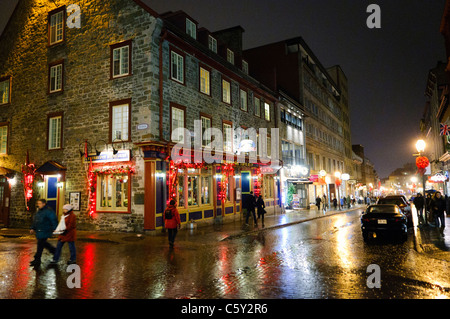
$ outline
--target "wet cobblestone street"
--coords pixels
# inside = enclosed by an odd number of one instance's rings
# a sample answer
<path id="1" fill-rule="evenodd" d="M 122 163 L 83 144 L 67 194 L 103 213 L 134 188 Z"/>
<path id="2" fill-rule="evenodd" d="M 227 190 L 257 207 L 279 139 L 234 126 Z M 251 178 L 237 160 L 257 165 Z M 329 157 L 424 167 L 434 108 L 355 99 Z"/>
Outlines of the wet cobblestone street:
<path id="1" fill-rule="evenodd" d="M 284 227 L 256 231 L 248 234 L 227 239 L 223 231 L 191 235 L 187 232 L 180 232 L 174 249 L 169 248 L 166 238 L 161 236 L 138 236 L 131 234 L 121 234 L 121 241 L 80 239 L 77 243 L 78 262 L 81 272 L 81 288 L 68 288 L 66 281 L 70 273 L 66 273 L 67 247 L 63 248 L 62 260 L 56 268 L 48 266 L 51 256 L 45 252 L 41 270 L 35 270 L 29 267 L 35 250 L 35 241 L 31 238 L 3 238 L 0 242 L 0 298 L 66 298 L 193 298 L 197 299 L 234 298 L 252 299 L 279 298 L 450 298 L 449 262 L 415 252 L 411 229 L 408 241 L 404 243 L 378 242 L 366 244 L 362 239 L 359 221 L 361 210 L 331 216 Z M 366 281 L 368 277 L 367 268 L 370 264 L 378 264 L 381 270 L 381 288 L 368 288 Z"/>

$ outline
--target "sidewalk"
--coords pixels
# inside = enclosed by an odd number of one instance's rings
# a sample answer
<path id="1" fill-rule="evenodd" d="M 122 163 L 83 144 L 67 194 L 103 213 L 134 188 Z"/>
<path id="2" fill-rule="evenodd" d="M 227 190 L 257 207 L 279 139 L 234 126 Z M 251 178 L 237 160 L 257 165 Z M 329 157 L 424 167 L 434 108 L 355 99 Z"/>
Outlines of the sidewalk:
<path id="1" fill-rule="evenodd" d="M 258 226 L 254 228 L 252 218 L 249 221 L 250 226 L 244 226 L 244 217 L 237 214 L 234 220 L 229 220 L 221 224 L 202 226 L 195 229 L 188 229 L 187 224 L 183 225 L 177 236 L 177 240 L 185 240 L 191 242 L 201 242 L 205 243 L 218 242 L 231 239 L 266 230 L 284 227 L 316 219 L 344 213 L 366 207 L 363 205 L 356 205 L 351 208 L 343 210 L 330 210 L 325 213 L 316 209 L 306 210 L 288 210 L 284 213 L 279 213 L 269 214 L 265 216 L 265 227 L 263 228 L 261 224 L 261 220 L 258 220 Z M 105 242 L 119 244 L 151 237 L 166 237 L 168 233 L 165 233 L 160 230 L 156 230 L 151 235 L 146 232 L 142 234 L 93 231 L 77 231 L 77 240 L 96 242 Z M 0 237 L 30 239 L 35 239 L 34 235 L 30 235 L 29 229 L 8 228 L 0 229 Z"/>
<path id="2" fill-rule="evenodd" d="M 417 244 L 416 251 L 427 254 L 434 258 L 450 261 L 450 215 L 447 214 L 445 219 L 446 227 L 442 230 L 438 228 L 429 226 L 422 226 L 418 227 L 416 232 Z"/>

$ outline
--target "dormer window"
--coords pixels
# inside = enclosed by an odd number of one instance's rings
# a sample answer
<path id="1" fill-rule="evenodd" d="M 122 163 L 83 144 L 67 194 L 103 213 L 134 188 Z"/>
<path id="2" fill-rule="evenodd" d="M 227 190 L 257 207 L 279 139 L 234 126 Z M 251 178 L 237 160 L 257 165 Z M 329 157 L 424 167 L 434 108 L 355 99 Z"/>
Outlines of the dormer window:
<path id="1" fill-rule="evenodd" d="M 247 62 L 244 60 L 242 60 L 242 70 L 245 74 L 249 74 L 249 71 L 248 62 Z"/>
<path id="2" fill-rule="evenodd" d="M 196 24 L 192 21 L 188 19 L 186 19 L 186 33 L 190 36 L 195 39 L 197 39 L 197 28 Z"/>
<path id="3" fill-rule="evenodd" d="M 217 50 L 217 40 L 213 37 L 210 35 L 208 37 L 208 46 L 211 51 L 215 53 L 219 52 Z"/>
<path id="4" fill-rule="evenodd" d="M 232 50 L 228 49 L 227 50 L 227 61 L 232 64 L 234 65 L 234 52 Z"/>

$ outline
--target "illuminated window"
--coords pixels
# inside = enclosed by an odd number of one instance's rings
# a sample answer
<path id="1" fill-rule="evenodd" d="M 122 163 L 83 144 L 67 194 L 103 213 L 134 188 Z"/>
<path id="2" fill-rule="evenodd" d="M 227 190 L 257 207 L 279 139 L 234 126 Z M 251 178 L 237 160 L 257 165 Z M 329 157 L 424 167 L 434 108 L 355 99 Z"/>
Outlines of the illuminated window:
<path id="1" fill-rule="evenodd" d="M 128 207 L 129 205 L 129 178 L 128 174 L 120 174 L 116 175 L 104 174 L 98 174 L 97 181 L 97 211 L 103 211 L 120 212 L 129 211 Z"/>
<path id="2" fill-rule="evenodd" d="M 50 45 L 51 45 L 64 41 L 64 27 L 65 7 L 56 10 L 49 13 L 48 22 L 48 40 Z"/>
<path id="3" fill-rule="evenodd" d="M 231 104 L 231 86 L 230 82 L 227 81 L 223 79 L 222 82 L 222 101 L 228 104 Z"/>
<path id="4" fill-rule="evenodd" d="M 9 77 L 5 79 L 0 79 L 0 105 L 10 103 L 10 94 L 11 82 L 11 78 Z"/>
<path id="5" fill-rule="evenodd" d="M 111 78 L 115 78 L 124 76 L 131 75 L 131 41 L 129 40 L 117 44 L 111 45 Z"/>
<path id="6" fill-rule="evenodd" d="M 62 140 L 62 115 L 59 115 L 55 116 L 49 116 L 48 121 L 48 149 L 51 150 L 60 149 L 62 148 L 61 144 Z"/>
<path id="7" fill-rule="evenodd" d="M 131 99 L 126 99 L 128 100 L 123 100 L 114 102 L 110 102 L 110 142 L 119 142 L 121 141 L 126 142 L 130 140 L 130 119 Z"/>
<path id="8" fill-rule="evenodd" d="M 232 64 L 234 65 L 234 52 L 232 50 L 228 49 L 227 50 L 227 61 Z"/>
<path id="9" fill-rule="evenodd" d="M 49 92 L 52 93 L 59 92 L 63 90 L 63 63 L 58 62 L 53 64 L 49 66 Z"/>
<path id="10" fill-rule="evenodd" d="M 202 146 L 206 147 L 210 146 L 211 140 L 211 118 L 203 116 L 201 116 L 201 121 L 202 141 Z"/>
<path id="11" fill-rule="evenodd" d="M 265 120 L 269 121 L 271 120 L 270 115 L 270 105 L 268 103 L 264 103 L 264 112 Z"/>
<path id="12" fill-rule="evenodd" d="M 201 175 L 201 203 L 202 205 L 206 205 L 211 204 L 212 186 L 212 177 L 208 174 L 206 175 Z"/>
<path id="13" fill-rule="evenodd" d="M 190 36 L 195 39 L 197 38 L 197 29 L 196 24 L 192 21 L 188 19 L 186 19 L 186 33 Z"/>
<path id="14" fill-rule="evenodd" d="M 199 204 L 198 201 L 199 178 L 199 176 L 198 175 L 194 175 L 188 174 L 186 180 L 187 178 L 187 202 L 188 206 L 196 206 Z"/>
<path id="15" fill-rule="evenodd" d="M 7 150 L 8 132 L 8 125 L 1 125 L 0 128 L 0 153 L 1 155 L 5 155 L 7 154 Z"/>
<path id="16" fill-rule="evenodd" d="M 246 111 L 247 111 L 248 107 L 247 102 L 248 101 L 247 96 L 247 92 L 241 89 L 240 92 L 240 106 L 241 110 Z"/>
<path id="17" fill-rule="evenodd" d="M 171 107 L 171 117 L 172 141 L 178 143 L 184 143 L 184 130 L 182 134 L 175 134 L 177 129 L 184 128 L 185 128 L 185 113 L 184 109 L 179 108 L 175 107 Z"/>
<path id="18" fill-rule="evenodd" d="M 200 92 L 204 93 L 205 94 L 210 95 L 210 72 L 207 70 L 201 67 L 200 68 Z"/>
<path id="19" fill-rule="evenodd" d="M 224 152 L 232 152 L 232 138 L 233 136 L 232 125 L 227 123 L 223 123 L 223 140 Z"/>
<path id="20" fill-rule="evenodd" d="M 171 79 L 181 83 L 184 83 L 184 57 L 177 53 L 173 51 L 171 51 Z"/>
<path id="21" fill-rule="evenodd" d="M 217 50 L 217 40 L 213 37 L 209 35 L 208 38 L 208 45 L 209 49 L 215 53 L 219 52 Z"/>

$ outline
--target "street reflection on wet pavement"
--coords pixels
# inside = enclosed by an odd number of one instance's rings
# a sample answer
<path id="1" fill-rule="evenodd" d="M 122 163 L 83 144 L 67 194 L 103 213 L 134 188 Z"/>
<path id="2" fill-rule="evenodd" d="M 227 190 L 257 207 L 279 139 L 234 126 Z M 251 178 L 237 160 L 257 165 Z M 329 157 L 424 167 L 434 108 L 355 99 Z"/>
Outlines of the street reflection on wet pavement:
<path id="1" fill-rule="evenodd" d="M 69 251 L 64 248 L 60 264 L 55 267 L 48 266 L 51 256 L 45 253 L 41 270 L 35 270 L 29 266 L 35 249 L 35 240 L 7 238 L 0 240 L 0 298 L 199 298 L 446 298 L 450 297 L 450 282 L 448 262 L 417 253 L 413 248 L 412 231 L 407 242 L 402 243 L 382 241 L 366 244 L 362 239 L 359 221 L 361 210 L 346 213 L 275 229 L 262 230 L 227 240 L 216 240 L 224 234 L 178 236 L 174 250 L 170 249 L 165 236 L 147 236 L 132 241 L 133 236 L 125 234 L 131 240 L 119 242 L 81 240 L 77 242 L 77 260 L 81 273 L 81 288 L 69 288 L 66 281 L 71 274 L 67 272 L 65 263 Z M 372 264 L 380 265 L 381 272 L 381 288 L 368 288 L 367 283 L 367 267 Z"/>

